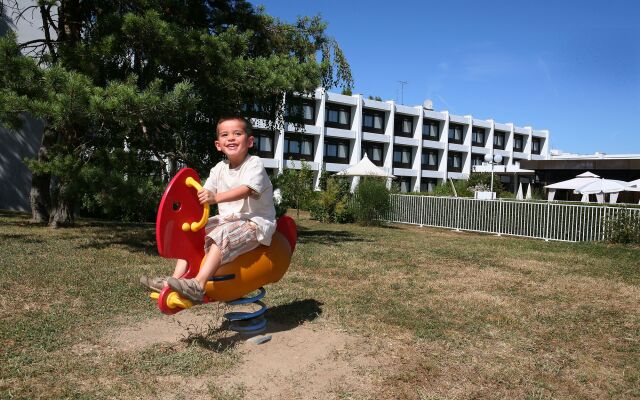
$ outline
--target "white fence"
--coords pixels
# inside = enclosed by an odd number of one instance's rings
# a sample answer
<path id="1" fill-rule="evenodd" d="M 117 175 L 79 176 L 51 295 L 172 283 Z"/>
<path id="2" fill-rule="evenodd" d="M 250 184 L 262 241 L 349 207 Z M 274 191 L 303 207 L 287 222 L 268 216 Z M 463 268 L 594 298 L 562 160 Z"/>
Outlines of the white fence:
<path id="1" fill-rule="evenodd" d="M 571 242 L 603 240 L 605 235 L 605 222 L 625 210 L 640 218 L 640 209 L 626 209 L 618 207 L 573 205 L 567 204 L 525 202 L 521 201 L 480 200 L 464 198 L 399 195 L 391 195 L 391 207 L 385 221 L 480 232 Z"/>

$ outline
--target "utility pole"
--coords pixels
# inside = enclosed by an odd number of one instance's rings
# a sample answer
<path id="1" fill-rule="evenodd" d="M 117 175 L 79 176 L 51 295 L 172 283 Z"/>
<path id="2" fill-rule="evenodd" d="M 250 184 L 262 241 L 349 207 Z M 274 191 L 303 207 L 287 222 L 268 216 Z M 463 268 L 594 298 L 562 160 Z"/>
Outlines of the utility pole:
<path id="1" fill-rule="evenodd" d="M 404 104 L 403 101 L 403 93 L 404 85 L 408 84 L 408 82 L 407 81 L 403 81 L 399 80 L 398 83 L 400 83 L 401 87 L 401 97 L 400 104 Z"/>

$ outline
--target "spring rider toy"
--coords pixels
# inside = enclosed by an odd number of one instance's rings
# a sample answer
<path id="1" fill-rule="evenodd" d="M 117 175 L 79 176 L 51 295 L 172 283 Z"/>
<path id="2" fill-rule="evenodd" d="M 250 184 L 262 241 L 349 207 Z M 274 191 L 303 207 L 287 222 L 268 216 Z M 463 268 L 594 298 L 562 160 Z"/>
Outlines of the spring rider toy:
<path id="1" fill-rule="evenodd" d="M 266 328 L 266 320 L 263 315 L 268 307 L 260 300 L 265 296 L 266 292 L 263 286 L 280 280 L 288 269 L 297 238 L 296 224 L 290 217 L 284 216 L 277 220 L 277 229 L 269 246 L 262 245 L 251 251 L 241 255 L 232 262 L 221 265 L 205 287 L 204 303 L 218 301 L 233 305 L 255 303 L 261 308 L 253 312 L 232 312 L 225 314 L 225 318 L 231 322 L 230 329 L 239 332 L 256 333 Z M 202 188 L 199 177 L 193 169 L 185 168 L 177 173 L 166 189 L 159 205 L 156 222 L 156 238 L 159 255 L 166 258 L 183 259 L 187 261 L 187 269 L 182 277 L 187 279 L 195 277 L 204 259 L 205 226 L 209 216 L 209 207 L 201 205 L 197 198 L 197 191 Z M 171 315 L 197 304 L 181 296 L 169 287 L 165 287 L 160 293 L 151 293 L 150 298 L 155 299 L 161 312 Z M 259 292 L 252 296 L 246 296 L 255 291 Z"/>

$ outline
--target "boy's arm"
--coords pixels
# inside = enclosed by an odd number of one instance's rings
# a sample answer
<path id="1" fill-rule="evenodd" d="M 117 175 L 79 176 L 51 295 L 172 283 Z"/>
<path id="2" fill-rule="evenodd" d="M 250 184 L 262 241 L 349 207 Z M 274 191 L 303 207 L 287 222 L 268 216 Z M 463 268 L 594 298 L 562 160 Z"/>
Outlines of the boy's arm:
<path id="1" fill-rule="evenodd" d="M 214 193 L 206 189 L 198 190 L 198 197 L 201 204 L 214 204 L 234 201 L 244 199 L 251 195 L 254 191 L 246 185 L 242 185 L 226 192 Z"/>

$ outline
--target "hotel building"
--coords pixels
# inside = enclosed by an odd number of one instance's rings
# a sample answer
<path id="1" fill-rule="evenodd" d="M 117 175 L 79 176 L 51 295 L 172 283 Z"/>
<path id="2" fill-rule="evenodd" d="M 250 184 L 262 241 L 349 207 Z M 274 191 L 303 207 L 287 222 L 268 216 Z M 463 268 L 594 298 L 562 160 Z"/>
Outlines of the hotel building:
<path id="1" fill-rule="evenodd" d="M 447 111 L 434 111 L 427 100 L 423 106 L 407 106 L 391 101 L 378 101 L 365 98 L 361 95 L 343 95 L 318 89 L 313 97 L 302 99 L 303 126 L 297 130 L 293 123 L 285 121 L 281 128 L 274 131 L 266 129 L 267 121 L 253 118 L 257 152 L 264 160 L 265 166 L 273 173 L 288 168 L 300 168 L 300 160 L 306 160 L 314 172 L 316 187 L 322 169 L 335 173 L 356 164 L 366 154 L 373 163 L 396 176 L 402 192 L 432 191 L 436 185 L 450 179 L 467 179 L 472 171 L 490 173 L 492 166 L 484 162 L 485 154 L 502 155 L 502 162 L 492 168 L 506 187 L 516 191 L 519 183 L 530 183 L 534 171 L 520 168 L 520 160 L 549 160 L 549 131 L 535 130 L 531 127 L 518 127 L 511 123 L 504 123 L 451 114 Z"/>

